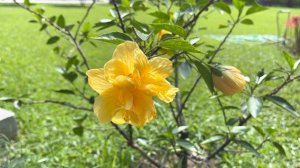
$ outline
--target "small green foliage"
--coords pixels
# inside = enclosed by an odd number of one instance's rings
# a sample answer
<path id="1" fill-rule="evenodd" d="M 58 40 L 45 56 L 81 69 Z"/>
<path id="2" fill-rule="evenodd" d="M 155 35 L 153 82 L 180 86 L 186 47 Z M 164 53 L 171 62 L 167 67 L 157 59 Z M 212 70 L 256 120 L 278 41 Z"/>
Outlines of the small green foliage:
<path id="1" fill-rule="evenodd" d="M 131 37 L 130 37 L 126 34 L 118 32 L 114 32 L 105 34 L 95 37 L 91 37 L 92 39 L 99 40 L 105 42 L 116 44 L 119 44 L 125 41 L 132 41 Z"/>

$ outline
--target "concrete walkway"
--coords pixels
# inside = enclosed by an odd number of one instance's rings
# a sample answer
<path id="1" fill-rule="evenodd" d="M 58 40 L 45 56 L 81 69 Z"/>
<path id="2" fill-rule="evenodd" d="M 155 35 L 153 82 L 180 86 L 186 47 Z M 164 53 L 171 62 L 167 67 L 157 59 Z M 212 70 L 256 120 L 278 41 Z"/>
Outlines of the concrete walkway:
<path id="1" fill-rule="evenodd" d="M 77 4 L 90 3 L 93 1 L 91 0 L 30 0 L 31 3 L 36 3 L 53 4 Z M 96 0 L 97 3 L 106 4 L 104 3 L 109 3 L 109 0 Z M 0 0 L 0 3 L 13 3 L 13 0 Z M 17 2 L 23 3 L 23 0 L 17 0 Z"/>

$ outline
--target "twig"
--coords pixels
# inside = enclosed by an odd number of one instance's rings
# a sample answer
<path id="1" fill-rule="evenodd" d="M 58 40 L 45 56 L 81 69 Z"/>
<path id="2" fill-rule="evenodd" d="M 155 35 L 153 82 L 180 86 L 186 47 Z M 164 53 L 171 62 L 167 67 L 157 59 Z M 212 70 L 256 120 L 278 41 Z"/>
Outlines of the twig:
<path id="1" fill-rule="evenodd" d="M 159 164 L 145 153 L 140 147 L 132 143 L 133 144 L 128 143 L 129 148 L 130 147 L 136 150 L 151 163 L 157 167 L 159 168 L 161 167 L 160 164 Z M 111 122 L 111 123 L 115 128 L 127 141 L 128 142 L 130 141 L 130 134 L 129 136 L 117 125 Z"/>
<path id="2" fill-rule="evenodd" d="M 49 24 L 62 33 L 66 35 L 68 35 L 68 31 L 67 31 L 59 26 L 55 23 L 50 21 L 48 18 L 41 14 L 35 11 L 24 5 L 19 3 L 15 0 L 13 0 L 13 2 L 22 8 L 42 18 Z"/>
<path id="3" fill-rule="evenodd" d="M 85 107 L 77 106 L 71 103 L 63 101 L 51 100 L 41 100 L 37 101 L 31 100 L 29 101 L 19 100 L 21 103 L 26 104 L 42 104 L 47 103 L 56 104 L 64 106 L 75 109 L 76 110 L 81 110 L 91 112 L 94 110 Z M 14 99 L 17 100 L 19 99 Z"/>
<path id="4" fill-rule="evenodd" d="M 268 94 L 267 95 L 267 96 L 271 96 L 276 94 L 283 88 L 290 83 L 296 80 L 300 79 L 300 75 L 297 76 L 293 78 L 289 78 L 289 76 L 283 83 Z M 232 141 L 232 139 L 227 139 L 221 146 L 208 156 L 205 160 L 209 160 L 213 158 L 227 147 Z M 240 126 L 244 125 L 245 124 L 252 118 L 250 114 L 245 118 L 240 120 L 239 125 Z"/>
<path id="5" fill-rule="evenodd" d="M 121 28 L 124 34 L 126 31 L 125 26 L 123 22 L 123 20 L 120 13 L 119 9 L 115 0 L 111 0 L 111 2 L 112 2 L 117 13 L 120 24 L 121 24 Z"/>
<path id="6" fill-rule="evenodd" d="M 217 48 L 214 53 L 209 59 L 208 64 L 211 63 L 212 63 L 213 60 L 218 53 L 221 49 L 223 45 L 224 45 L 228 38 L 231 34 L 236 26 L 239 22 L 239 16 L 237 19 L 233 24 L 229 31 L 224 38 Z"/>
<path id="7" fill-rule="evenodd" d="M 35 11 L 24 5 L 19 3 L 15 0 L 13 0 L 15 4 L 16 4 L 22 8 L 44 19 L 48 24 L 52 26 L 57 30 L 65 35 L 67 35 L 70 39 L 72 43 L 73 44 L 74 44 L 76 48 L 83 60 L 83 62 L 87 69 L 90 69 L 89 65 L 87 61 L 86 57 L 79 44 L 72 33 L 69 31 L 59 26 L 55 23 L 50 21 L 48 18 L 41 14 Z"/>
<path id="8" fill-rule="evenodd" d="M 83 24 L 88 16 L 92 8 L 96 2 L 96 0 L 93 0 L 91 4 L 89 5 L 88 9 L 87 9 L 85 14 L 81 20 L 76 30 L 75 37 L 74 36 L 75 40 L 76 40 L 80 29 Z"/>
<path id="9" fill-rule="evenodd" d="M 204 11 L 208 9 L 208 7 L 214 3 L 214 0 L 210 0 L 209 2 L 200 9 L 196 15 L 194 15 L 192 19 L 185 24 L 184 23 L 183 28 L 186 28 L 190 26 L 190 28 L 187 33 L 186 37 L 188 37 L 191 33 L 193 29 L 196 24 L 199 17 Z"/>
<path id="10" fill-rule="evenodd" d="M 195 81 L 191 89 L 188 93 L 186 97 L 182 103 L 181 106 L 181 110 L 180 108 L 179 114 L 182 113 L 183 109 L 184 109 L 186 104 L 194 91 L 197 85 L 201 79 L 201 78 L 200 74 Z"/>

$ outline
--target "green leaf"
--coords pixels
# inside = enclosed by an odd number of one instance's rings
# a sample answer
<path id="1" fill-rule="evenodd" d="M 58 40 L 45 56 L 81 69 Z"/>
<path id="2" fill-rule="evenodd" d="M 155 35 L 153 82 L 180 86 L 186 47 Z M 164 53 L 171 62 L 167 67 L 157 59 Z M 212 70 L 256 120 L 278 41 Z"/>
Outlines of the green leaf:
<path id="1" fill-rule="evenodd" d="M 214 91 L 214 87 L 211 73 L 211 69 L 206 65 L 199 61 L 195 60 L 194 63 L 196 66 L 199 72 L 203 78 L 207 86 L 211 93 L 215 92 Z"/>
<path id="2" fill-rule="evenodd" d="M 81 136 L 83 135 L 84 129 L 82 126 L 78 126 L 74 128 L 73 127 L 73 131 L 76 135 Z"/>
<path id="3" fill-rule="evenodd" d="M 234 126 L 231 130 L 232 133 L 236 134 L 240 133 L 244 133 L 248 131 L 250 129 L 245 126 Z"/>
<path id="4" fill-rule="evenodd" d="M 286 153 L 285 150 L 282 145 L 276 142 L 272 142 L 273 146 L 277 148 L 277 149 L 281 155 L 286 157 Z"/>
<path id="5" fill-rule="evenodd" d="M 232 126 L 239 121 L 239 118 L 232 118 L 228 119 L 228 121 L 226 123 L 226 125 Z"/>
<path id="6" fill-rule="evenodd" d="M 72 65 L 76 65 L 75 66 L 79 64 L 79 61 L 76 56 L 72 56 L 74 57 L 69 58 L 67 63 L 66 64 L 65 68 L 67 69 L 65 70 L 69 70 L 69 69 Z"/>
<path id="7" fill-rule="evenodd" d="M 183 79 L 187 79 L 191 72 L 191 66 L 189 62 L 185 61 L 186 62 L 181 63 L 179 67 L 179 72 L 181 76 Z"/>
<path id="8" fill-rule="evenodd" d="M 125 41 L 132 41 L 132 39 L 126 34 L 118 32 L 114 32 L 105 34 L 95 37 L 91 37 L 92 39 L 99 40 L 105 42 L 116 44 L 119 44 L 124 42 Z"/>
<path id="9" fill-rule="evenodd" d="M 286 110 L 291 113 L 298 117 L 300 117 L 299 113 L 295 110 L 295 109 L 288 101 L 281 97 L 277 96 L 267 96 L 266 98 L 270 101 Z"/>
<path id="10" fill-rule="evenodd" d="M 249 25 L 253 25 L 255 23 L 250 19 L 245 19 L 241 21 L 242 24 Z"/>
<path id="11" fill-rule="evenodd" d="M 54 36 L 50 37 L 47 41 L 47 43 L 48 45 L 56 43 L 60 38 L 58 37 L 60 36 Z"/>
<path id="12" fill-rule="evenodd" d="M 160 30 L 164 29 L 173 33 L 182 37 L 185 37 L 186 36 L 186 32 L 185 29 L 184 29 L 181 27 L 177 25 L 165 23 L 154 23 L 150 25 L 157 31 L 161 31 Z"/>
<path id="13" fill-rule="evenodd" d="M 240 14 L 241 14 L 245 5 L 245 0 L 232 0 L 232 2 L 236 9 L 238 9 L 239 13 Z"/>
<path id="14" fill-rule="evenodd" d="M 214 136 L 213 136 L 201 142 L 201 144 L 205 144 L 213 142 L 218 141 L 225 138 L 224 135 L 216 135 Z"/>
<path id="15" fill-rule="evenodd" d="M 73 94 L 74 96 L 75 92 L 73 90 L 65 89 L 61 89 L 59 90 L 54 90 L 55 92 L 65 94 Z"/>
<path id="16" fill-rule="evenodd" d="M 79 125 L 80 125 L 84 122 L 82 121 L 85 121 L 88 116 L 86 113 L 84 116 L 75 118 L 73 120 Z"/>
<path id="17" fill-rule="evenodd" d="M 159 19 L 168 20 L 170 19 L 170 16 L 168 14 L 161 11 L 156 11 L 149 14 L 149 15 L 153 16 Z"/>
<path id="18" fill-rule="evenodd" d="M 256 149 L 249 143 L 245 141 L 241 140 L 234 140 L 235 143 L 243 147 L 251 152 L 255 153 L 256 155 L 260 155 Z"/>
<path id="19" fill-rule="evenodd" d="M 152 33 L 148 34 L 144 33 L 140 31 L 135 28 L 134 27 L 134 31 L 138 38 L 142 40 L 143 41 L 147 41 Z"/>
<path id="20" fill-rule="evenodd" d="M 227 13 L 227 14 L 231 14 L 231 10 L 229 6 L 230 5 L 225 4 L 227 3 L 221 2 L 217 2 L 219 3 L 215 3 L 214 6 Z"/>
<path id="21" fill-rule="evenodd" d="M 25 0 L 23 1 L 24 5 L 29 6 L 30 6 L 30 0 Z"/>
<path id="22" fill-rule="evenodd" d="M 130 22 L 133 27 L 138 30 L 144 33 L 148 33 L 149 31 L 148 32 L 149 26 L 148 25 L 138 21 L 134 19 L 132 19 L 131 22 Z"/>
<path id="23" fill-rule="evenodd" d="M 265 134 L 262 128 L 258 126 L 253 126 L 256 131 L 264 137 L 265 135 Z"/>
<path id="24" fill-rule="evenodd" d="M 255 4 L 255 5 L 251 7 L 247 10 L 246 15 L 248 15 L 263 11 L 267 9 L 267 8 L 261 6 L 257 4 Z"/>
<path id="25" fill-rule="evenodd" d="M 289 66 L 290 66 L 291 70 L 293 70 L 294 69 L 295 61 L 294 59 L 288 52 L 284 51 L 283 54 L 284 57 Z"/>
<path id="26" fill-rule="evenodd" d="M 293 70 L 296 70 L 298 67 L 300 63 L 300 59 L 296 61 L 293 66 Z"/>
<path id="27" fill-rule="evenodd" d="M 183 131 L 184 130 L 185 130 L 189 127 L 187 126 L 180 126 L 178 127 L 173 129 L 172 132 L 173 134 L 177 134 Z"/>
<path id="28" fill-rule="evenodd" d="M 194 145 L 190 142 L 184 139 L 179 139 L 177 142 L 178 145 L 189 151 L 196 152 L 197 151 Z"/>
<path id="29" fill-rule="evenodd" d="M 57 18 L 57 23 L 56 23 L 59 27 L 64 28 L 66 24 L 65 21 L 65 19 L 63 15 L 59 15 L 58 20 Z"/>
<path id="30" fill-rule="evenodd" d="M 190 52 L 200 53 L 200 51 L 199 51 L 193 46 L 188 42 L 182 39 L 177 38 L 175 39 L 170 39 L 162 41 L 161 42 L 160 46 L 164 48 L 176 51 L 178 50 Z"/>
<path id="31" fill-rule="evenodd" d="M 146 8 L 144 1 L 140 0 L 139 1 L 135 1 L 129 6 L 132 8 L 136 11 L 140 10 L 145 11 L 149 8 L 147 6 Z"/>
<path id="32" fill-rule="evenodd" d="M 248 107 L 247 105 L 250 114 L 255 118 L 257 117 L 257 116 L 261 111 L 263 103 L 262 99 L 257 97 L 251 96 L 248 101 Z"/>
<path id="33" fill-rule="evenodd" d="M 70 72 L 68 73 L 64 73 L 63 76 L 64 78 L 72 83 L 77 79 L 78 75 L 74 72 Z"/>

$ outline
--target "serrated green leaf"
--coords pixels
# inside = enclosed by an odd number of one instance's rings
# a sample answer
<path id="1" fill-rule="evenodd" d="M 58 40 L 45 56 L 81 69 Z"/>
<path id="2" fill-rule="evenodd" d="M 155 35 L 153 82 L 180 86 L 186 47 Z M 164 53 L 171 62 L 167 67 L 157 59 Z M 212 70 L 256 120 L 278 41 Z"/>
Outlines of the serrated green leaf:
<path id="1" fill-rule="evenodd" d="M 234 140 L 235 143 L 242 146 L 243 147 L 251 152 L 255 153 L 256 155 L 260 155 L 258 152 L 249 142 L 241 140 Z"/>
<path id="2" fill-rule="evenodd" d="M 214 91 L 214 87 L 212 78 L 211 69 L 207 66 L 201 62 L 197 60 L 195 60 L 194 63 L 196 66 L 199 72 L 203 78 L 207 86 L 211 93 L 215 92 Z"/>
<path id="3" fill-rule="evenodd" d="M 298 117 L 300 117 L 299 113 L 296 110 L 288 101 L 281 97 L 277 96 L 269 96 L 265 97 L 268 98 L 266 99 L 281 107 L 291 113 Z"/>
<path id="4" fill-rule="evenodd" d="M 132 39 L 126 34 L 118 32 L 114 32 L 105 34 L 95 37 L 91 37 L 92 39 L 99 40 L 105 42 L 116 44 L 119 44 L 124 42 L 125 41 L 132 41 Z"/>
<path id="5" fill-rule="evenodd" d="M 214 6 L 220 9 L 228 14 L 231 14 L 231 10 L 229 6 L 230 5 L 225 4 L 227 3 L 221 2 L 216 2 L 218 3 L 214 3 Z"/>
<path id="6" fill-rule="evenodd" d="M 218 141 L 225 138 L 224 135 L 216 135 L 214 136 L 213 136 L 201 142 L 201 144 L 205 144 L 213 142 Z"/>
<path id="7" fill-rule="evenodd" d="M 186 36 L 186 32 L 185 29 L 184 29 L 181 27 L 177 25 L 165 23 L 154 23 L 150 25 L 157 31 L 159 31 L 163 29 L 171 32 L 182 37 L 185 37 Z"/>
<path id="8" fill-rule="evenodd" d="M 161 41 L 160 45 L 161 47 L 175 51 L 185 51 L 189 52 L 200 53 L 200 51 L 199 51 L 193 46 L 188 42 L 182 39 L 177 38 L 175 39 L 170 39 L 162 41 Z"/>
<path id="9" fill-rule="evenodd" d="M 250 114 L 255 118 L 257 117 L 257 116 L 260 112 L 262 108 L 263 103 L 262 99 L 257 97 L 251 96 L 248 101 L 248 107 L 247 105 Z"/>
<path id="10" fill-rule="evenodd" d="M 253 25 L 255 23 L 250 19 L 245 19 L 241 21 L 242 24 L 249 25 Z"/>
<path id="11" fill-rule="evenodd" d="M 286 154 L 285 150 L 282 145 L 276 142 L 272 142 L 273 146 L 276 147 L 279 152 L 282 156 L 286 156 Z"/>
<path id="12" fill-rule="evenodd" d="M 47 40 L 47 44 L 50 45 L 56 43 L 58 40 L 59 42 L 60 37 L 58 36 L 53 36 L 51 37 Z"/>

